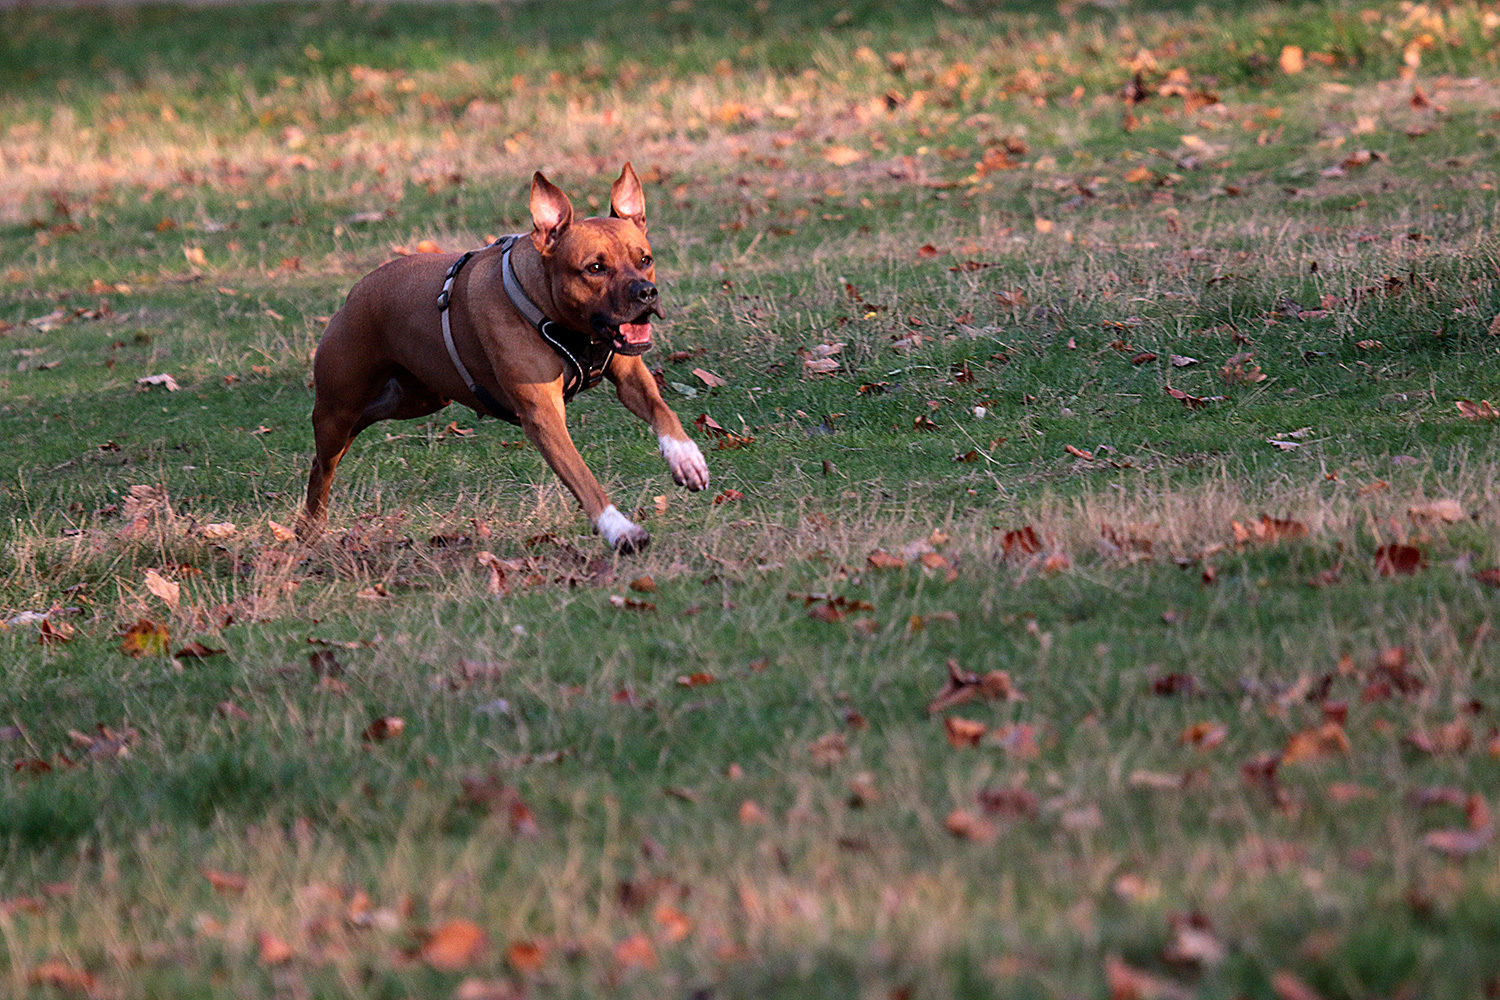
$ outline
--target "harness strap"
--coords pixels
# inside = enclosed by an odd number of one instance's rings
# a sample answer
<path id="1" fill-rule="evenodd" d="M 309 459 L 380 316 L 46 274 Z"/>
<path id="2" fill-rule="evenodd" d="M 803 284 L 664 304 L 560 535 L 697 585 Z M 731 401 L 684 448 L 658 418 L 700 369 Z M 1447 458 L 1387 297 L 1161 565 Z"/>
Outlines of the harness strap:
<path id="1" fill-rule="evenodd" d="M 471 392 L 492 415 L 505 420 L 509 410 L 485 388 L 477 382 L 464 364 L 456 348 L 452 332 L 449 311 L 452 288 L 459 271 L 477 251 L 468 251 L 458 258 L 447 271 L 443 287 L 438 298 L 443 338 L 451 362 Z"/>
<path id="2" fill-rule="evenodd" d="M 567 328 L 546 317 L 526 293 L 516 275 L 510 259 L 511 249 L 524 234 L 516 234 L 502 238 L 499 243 L 502 249 L 502 276 L 505 289 L 514 306 L 536 329 L 538 334 L 572 367 L 564 381 L 564 399 L 568 402 L 577 392 L 597 385 L 614 354 L 613 348 L 609 348 L 598 365 L 582 363 L 559 337 L 569 332 Z M 586 338 L 583 346 L 587 357 L 592 362 L 591 342 Z"/>
<path id="3" fill-rule="evenodd" d="M 560 338 L 570 332 L 567 328 L 546 317 L 525 292 L 516 276 L 510 260 L 510 250 L 525 234 L 513 234 L 501 238 L 484 249 L 499 246 L 502 251 L 502 277 L 506 293 L 514 306 L 539 334 L 565 360 L 564 401 L 568 401 L 581 390 L 591 388 L 600 381 L 614 353 L 613 348 L 608 348 L 598 365 L 582 363 Z M 437 299 L 445 348 L 454 367 L 472 393 L 494 416 L 506 419 L 509 412 L 492 394 L 477 382 L 460 358 L 452 333 L 449 310 L 453 286 L 460 270 L 479 250 L 464 252 L 450 267 Z M 592 342 L 585 338 L 582 352 L 592 363 Z"/>

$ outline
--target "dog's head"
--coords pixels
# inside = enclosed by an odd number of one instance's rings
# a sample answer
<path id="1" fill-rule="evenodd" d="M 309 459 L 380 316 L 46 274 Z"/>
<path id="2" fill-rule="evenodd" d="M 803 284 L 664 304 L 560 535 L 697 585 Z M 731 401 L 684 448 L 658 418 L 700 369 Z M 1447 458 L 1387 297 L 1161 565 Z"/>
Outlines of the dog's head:
<path id="1" fill-rule="evenodd" d="M 533 221 L 532 242 L 543 258 L 551 300 L 558 313 L 551 318 L 576 329 L 591 331 L 598 341 L 610 341 L 617 354 L 638 355 L 651 348 L 651 315 L 661 316 L 653 259 L 647 236 L 643 193 L 639 179 L 628 162 L 610 191 L 611 216 L 574 220 L 572 205 L 566 194 L 537 172 L 533 177 L 529 205 Z"/>

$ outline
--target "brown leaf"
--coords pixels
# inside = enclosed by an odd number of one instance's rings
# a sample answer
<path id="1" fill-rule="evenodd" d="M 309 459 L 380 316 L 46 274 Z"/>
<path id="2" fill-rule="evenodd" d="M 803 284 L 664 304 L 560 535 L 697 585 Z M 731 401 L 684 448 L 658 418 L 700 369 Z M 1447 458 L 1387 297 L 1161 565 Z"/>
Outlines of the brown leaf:
<path id="1" fill-rule="evenodd" d="M 261 931 L 257 938 L 259 962 L 265 966 L 277 966 L 289 962 L 294 956 L 293 950 L 287 942 L 272 932 L 268 931 Z"/>
<path id="2" fill-rule="evenodd" d="M 1460 399 L 1455 404 L 1461 416 L 1474 420 L 1491 420 L 1500 418 L 1500 410 L 1487 400 L 1482 400 L 1478 404 L 1466 399 Z"/>
<path id="3" fill-rule="evenodd" d="M 1285 45 L 1281 51 L 1278 62 L 1283 74 L 1294 75 L 1302 73 L 1305 68 L 1304 50 L 1300 47 L 1295 45 Z"/>
<path id="4" fill-rule="evenodd" d="M 1064 449 L 1067 453 L 1082 460 L 1091 461 L 1094 457 L 1093 453 L 1076 447 L 1070 444 L 1065 444 Z"/>
<path id="5" fill-rule="evenodd" d="M 944 828 L 952 835 L 958 838 L 979 843 L 989 843 L 995 840 L 999 832 L 998 826 L 993 822 L 971 812 L 957 809 L 949 814 L 944 823 Z"/>
<path id="6" fill-rule="evenodd" d="M 506 962 L 516 971 L 522 973 L 533 973 L 538 971 L 544 966 L 546 959 L 546 947 L 539 943 L 523 939 L 511 943 L 506 952 Z"/>
<path id="7" fill-rule="evenodd" d="M 1326 721 L 1321 726 L 1296 732 L 1289 739 L 1280 756 L 1280 765 L 1288 765 L 1350 752 L 1350 741 L 1342 726 L 1332 721 Z"/>
<path id="8" fill-rule="evenodd" d="M 898 556 L 891 554 L 880 549 L 875 549 L 867 557 L 867 562 L 872 568 L 884 570 L 901 569 L 906 566 L 906 561 Z"/>
<path id="9" fill-rule="evenodd" d="M 847 617 L 844 609 L 830 601 L 813 605 L 808 611 L 808 616 L 816 620 L 828 623 L 837 623 L 842 621 Z"/>
<path id="10" fill-rule="evenodd" d="M 1270 985 L 1278 1000 L 1325 1000 L 1320 994 L 1293 973 L 1287 970 L 1280 970 L 1273 974 L 1270 981 Z"/>
<path id="11" fill-rule="evenodd" d="M 1115 956 L 1110 956 L 1105 959 L 1104 971 L 1109 1000 L 1188 1000 L 1195 996 L 1193 992 L 1166 979 L 1143 971 L 1130 966 Z"/>
<path id="12" fill-rule="evenodd" d="M 188 643 L 173 654 L 176 659 L 200 659 L 222 654 L 227 651 L 222 648 L 211 648 L 195 640 Z"/>
<path id="13" fill-rule="evenodd" d="M 655 969 L 659 963 L 653 943 L 645 934 L 637 933 L 624 939 L 617 944 L 614 950 L 614 962 L 624 968 Z"/>
<path id="14" fill-rule="evenodd" d="M 629 589 L 639 592 L 646 593 L 656 593 L 659 589 L 650 575 L 644 575 L 630 582 Z"/>
<path id="15" fill-rule="evenodd" d="M 727 384 L 726 380 L 719 376 L 702 368 L 694 368 L 691 373 L 702 381 L 707 387 L 712 388 L 720 387 Z"/>
<path id="16" fill-rule="evenodd" d="M 41 620 L 38 627 L 38 642 L 42 645 L 53 645 L 71 641 L 75 631 L 74 626 L 66 622 L 59 621 L 55 622 L 49 617 Z"/>
<path id="17" fill-rule="evenodd" d="M 676 678 L 676 683 L 681 686 L 686 687 L 692 687 L 705 686 L 715 682 L 715 678 L 713 674 L 709 672 L 697 672 L 680 676 Z"/>
<path id="18" fill-rule="evenodd" d="M 1411 505 L 1407 511 L 1408 517 L 1415 521 L 1441 521 L 1447 523 L 1455 523 L 1463 520 L 1466 516 L 1461 505 L 1457 501 L 1450 499 L 1442 499 Z"/>
<path id="19" fill-rule="evenodd" d="M 375 719 L 362 733 L 362 740 L 367 743 L 379 743 L 401 735 L 404 730 L 404 721 L 401 717 L 389 716 Z"/>
<path id="20" fill-rule="evenodd" d="M 144 573 L 144 580 L 146 588 L 154 595 L 163 600 L 171 610 L 176 610 L 179 604 L 180 596 L 180 585 L 163 577 L 157 570 L 148 568 Z"/>
<path id="21" fill-rule="evenodd" d="M 950 745 L 957 749 L 977 747 L 988 729 L 983 723 L 957 717 L 945 717 L 943 723 L 946 736 Z"/>
<path id="22" fill-rule="evenodd" d="M 1415 546 L 1392 543 L 1378 548 L 1375 554 L 1377 571 L 1381 576 L 1414 575 L 1423 566 L 1423 551 Z"/>
<path id="23" fill-rule="evenodd" d="M 248 880 L 243 876 L 203 867 L 200 872 L 218 894 L 228 896 L 241 894 L 247 886 Z"/>
<path id="24" fill-rule="evenodd" d="M 39 964 L 32 969 L 28 976 L 29 982 L 35 985 L 53 987 L 60 990 L 91 996 L 95 993 L 98 984 L 95 976 L 90 972 L 75 967 L 60 959 L 52 959 Z"/>
<path id="25" fill-rule="evenodd" d="M 1042 543 L 1034 528 L 1030 525 L 1026 525 L 1018 529 L 1006 530 L 1001 537 L 1002 551 L 1005 557 L 1034 555 L 1042 550 Z"/>
<path id="26" fill-rule="evenodd" d="M 460 970 L 475 963 L 486 946 L 486 935 L 474 922 L 465 919 L 457 918 L 446 921 L 434 930 L 420 949 L 420 959 L 436 970 L 450 972 Z"/>
<path id="27" fill-rule="evenodd" d="M 1193 724 L 1185 729 L 1181 736 L 1180 741 L 1183 745 L 1193 746 L 1201 750 L 1212 750 L 1221 744 L 1227 736 L 1228 732 L 1227 726 L 1217 722 L 1204 721 Z"/>
<path id="28" fill-rule="evenodd" d="M 742 801 L 738 811 L 738 821 L 745 826 L 762 825 L 768 822 L 769 818 L 762 808 L 754 800 L 747 799 Z"/>

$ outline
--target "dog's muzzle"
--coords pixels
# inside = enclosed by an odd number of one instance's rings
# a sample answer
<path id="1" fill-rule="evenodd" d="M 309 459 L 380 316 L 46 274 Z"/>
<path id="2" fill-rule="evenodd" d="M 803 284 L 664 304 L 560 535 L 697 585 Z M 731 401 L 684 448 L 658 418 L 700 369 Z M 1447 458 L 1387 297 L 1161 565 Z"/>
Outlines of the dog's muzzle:
<path id="1" fill-rule="evenodd" d="M 594 325 L 597 331 L 610 337 L 614 351 L 618 354 L 632 356 L 644 353 L 652 346 L 652 330 L 650 320 L 651 315 L 661 316 L 658 289 L 652 282 L 642 280 L 634 282 L 627 291 L 627 301 L 641 309 L 632 321 L 615 324 L 602 317 L 596 317 Z"/>

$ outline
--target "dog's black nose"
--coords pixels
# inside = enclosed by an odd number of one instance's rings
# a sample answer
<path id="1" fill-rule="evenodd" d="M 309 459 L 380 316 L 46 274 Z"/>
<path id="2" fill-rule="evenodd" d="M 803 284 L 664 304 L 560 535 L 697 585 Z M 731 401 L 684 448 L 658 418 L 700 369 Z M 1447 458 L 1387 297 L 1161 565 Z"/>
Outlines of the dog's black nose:
<path id="1" fill-rule="evenodd" d="M 657 287 L 649 281 L 637 281 L 630 286 L 629 293 L 632 299 L 643 305 L 653 305 L 657 303 L 659 296 Z"/>

